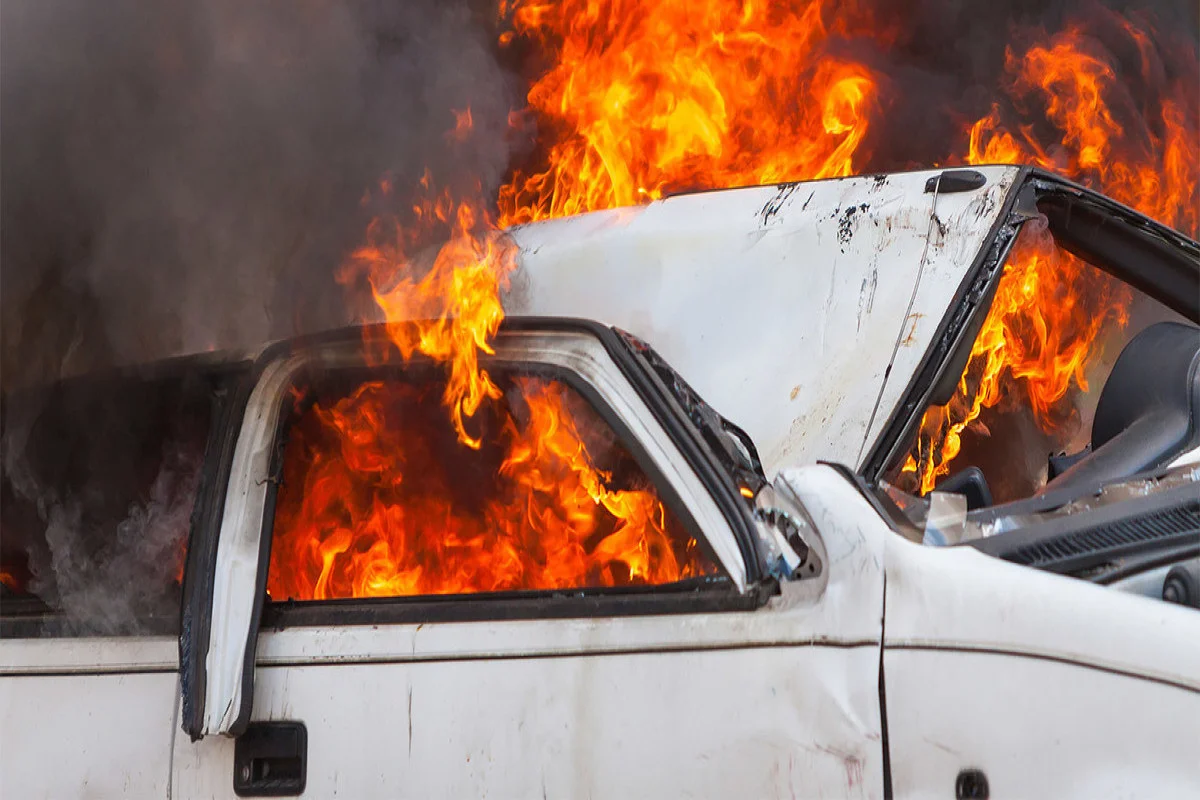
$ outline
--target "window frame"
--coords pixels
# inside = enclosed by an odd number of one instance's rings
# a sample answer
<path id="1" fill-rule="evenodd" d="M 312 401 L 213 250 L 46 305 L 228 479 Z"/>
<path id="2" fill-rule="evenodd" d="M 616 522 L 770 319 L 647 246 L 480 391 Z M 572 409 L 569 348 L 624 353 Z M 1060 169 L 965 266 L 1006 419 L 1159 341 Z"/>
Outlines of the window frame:
<path id="1" fill-rule="evenodd" d="M 1057 244 L 1096 269 L 1137 290 L 1193 322 L 1200 325 L 1200 244 L 1128 207 L 1040 168 L 1023 167 L 1013 184 L 1001 212 L 970 269 L 966 272 L 912 380 L 858 469 L 869 483 L 874 484 L 907 452 L 918 431 L 925 408 L 949 401 L 993 302 L 1009 254 L 1024 223 L 1044 215 Z"/>
<path id="2" fill-rule="evenodd" d="M 573 587 L 551 590 L 520 590 L 447 594 L 406 595 L 318 600 L 274 600 L 264 604 L 262 625 L 273 628 L 328 625 L 383 624 L 398 622 L 474 621 L 498 618 L 511 619 L 533 619 L 549 614 L 569 617 L 590 604 L 577 602 L 607 596 L 625 598 L 613 610 L 636 609 L 649 595 L 669 592 L 672 596 L 698 592 L 715 601 L 717 594 L 727 594 L 732 582 L 729 572 L 676 487 L 669 482 L 644 445 L 602 397 L 599 391 L 578 373 L 562 365 L 513 359 L 484 357 L 480 365 L 510 367 L 514 375 L 552 380 L 576 393 L 610 429 L 654 487 L 659 500 L 720 571 L 714 576 L 656 585 L 621 587 Z M 273 540 L 275 510 L 287 441 L 286 432 L 296 419 L 289 398 L 285 395 L 274 440 L 263 520 L 263 536 Z M 359 373 L 361 381 L 386 380 L 389 375 L 429 374 L 441 378 L 441 366 L 418 360 L 410 364 L 354 365 L 333 368 L 337 372 Z"/>
<path id="3" fill-rule="evenodd" d="M 204 596 L 204 581 L 198 581 L 197 595 L 205 600 L 204 616 L 181 634 L 181 651 L 190 655 L 184 683 L 185 731 L 193 737 L 239 733 L 249 723 L 259 631 L 283 627 L 369 625 L 432 622 L 436 612 L 459 621 L 539 620 L 746 611 L 763 606 L 776 589 L 772 581 L 762 579 L 753 539 L 754 524 L 751 509 L 716 462 L 689 421 L 652 386 L 612 330 L 588 321 L 564 319 L 510 319 L 502 326 L 491 361 L 546 362 L 574 373 L 597 392 L 596 413 L 615 412 L 630 431 L 623 444 L 651 447 L 654 463 L 682 497 L 702 536 L 730 577 L 727 587 L 700 591 L 686 584 L 646 587 L 646 591 L 602 589 L 515 596 L 467 595 L 323 602 L 337 605 L 291 612 L 292 619 L 279 620 L 273 610 L 263 625 L 276 476 L 271 470 L 281 454 L 280 423 L 296 372 L 308 364 L 326 367 L 365 365 L 364 337 L 386 343 L 384 325 L 350 328 L 282 342 L 264 351 L 254 368 L 255 379 L 240 419 L 230 424 L 236 443 L 221 471 L 228 476 L 210 573 L 211 590 Z"/>

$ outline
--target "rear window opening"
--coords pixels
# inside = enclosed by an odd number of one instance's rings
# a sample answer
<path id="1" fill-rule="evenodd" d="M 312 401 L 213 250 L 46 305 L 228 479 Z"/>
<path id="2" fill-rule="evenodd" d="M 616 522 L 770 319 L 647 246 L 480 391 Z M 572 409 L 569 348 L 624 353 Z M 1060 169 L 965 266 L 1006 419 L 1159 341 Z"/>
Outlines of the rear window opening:
<path id="1" fill-rule="evenodd" d="M 273 602 L 610 589 L 727 582 L 719 563 L 672 491 L 652 478 L 653 464 L 630 451 L 619 423 L 609 421 L 586 396 L 591 390 L 559 370 L 497 366 L 487 368 L 499 391 L 465 422 L 478 447 L 459 442 L 442 399 L 446 379 L 436 368 L 326 369 L 296 381 L 283 422 L 267 591 Z"/>
<path id="2" fill-rule="evenodd" d="M 0 477 L 0 571 L 4 636 L 58 636 L 169 634 L 178 632 L 182 578 L 191 521 L 217 394 L 217 377 L 200 370 L 182 367 L 167 374 L 74 379 L 44 388 L 22 390 L 3 397 L 2 470 Z"/>
<path id="3" fill-rule="evenodd" d="M 939 489 L 969 494 L 971 508 L 1019 501 L 1044 491 L 1112 438 L 1106 425 L 1094 425 L 1098 406 L 1107 393 L 1111 407 L 1115 397 L 1146 390 L 1143 385 L 1130 385 L 1129 370 L 1122 370 L 1109 381 L 1115 363 L 1130 342 L 1156 324 L 1166 322 L 1191 326 L 1186 319 L 1137 289 L 1058 247 L 1043 219 L 1024 224 L 1008 258 L 988 312 L 949 403 L 929 405 L 909 449 L 883 472 L 884 481 L 896 490 L 918 497 Z M 1153 463 L 1155 454 L 1126 454 L 1130 470 L 1115 470 L 1112 479 L 1124 478 Z M 1119 442 L 1109 445 L 1105 458 L 1113 464 L 1113 450 L 1125 446 Z"/>

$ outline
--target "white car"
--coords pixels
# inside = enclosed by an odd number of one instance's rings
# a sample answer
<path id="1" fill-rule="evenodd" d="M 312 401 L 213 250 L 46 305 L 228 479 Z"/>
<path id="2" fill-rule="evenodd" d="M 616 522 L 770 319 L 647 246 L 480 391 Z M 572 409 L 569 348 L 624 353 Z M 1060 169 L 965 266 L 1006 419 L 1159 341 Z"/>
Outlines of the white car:
<path id="1" fill-rule="evenodd" d="M 437 399 L 442 373 L 431 365 L 378 363 L 356 329 L 270 345 L 257 354 L 195 356 L 5 396 L 0 674 L 0 790 L 4 797 L 960 797 L 1186 797 L 1200 795 L 1200 427 L 1200 245 L 1120 205 L 1038 170 L 982 166 L 699 193 L 513 229 L 521 260 L 489 369 L 505 416 L 477 424 L 517 444 L 546 408 L 570 408 L 596 475 L 586 495 L 532 507 L 584 472 L 528 472 L 511 449 L 497 472 L 488 438 L 478 450 L 456 445 Z M 1044 438 L 997 428 L 922 497 L 905 471 L 927 409 L 951 402 L 1021 227 L 1035 224 L 1104 273 L 1134 310 L 1101 337 L 1120 353 L 1075 401 L 1087 448 L 1048 463 Z M 439 499 L 426 485 L 454 495 L 441 541 L 374 561 L 387 537 L 362 540 L 357 508 L 376 522 L 416 510 L 379 504 L 380 493 L 411 491 L 412 509 Z M 418 466 L 384 488 L 348 483 L 329 429 L 386 443 Z M 496 511 L 491 484 L 519 474 L 529 489 L 526 528 L 461 533 L 461 507 Z M 599 559 L 622 529 L 596 516 L 625 502 L 643 503 L 638 554 Z M 520 542 L 523 570 L 567 570 L 516 585 L 503 576 L 496 542 Z M 330 419 L 364 391 L 385 393 L 397 414 Z M 314 534 L 303 526 L 323 513 L 345 518 Z M 598 543 L 570 526 L 615 530 Z"/>

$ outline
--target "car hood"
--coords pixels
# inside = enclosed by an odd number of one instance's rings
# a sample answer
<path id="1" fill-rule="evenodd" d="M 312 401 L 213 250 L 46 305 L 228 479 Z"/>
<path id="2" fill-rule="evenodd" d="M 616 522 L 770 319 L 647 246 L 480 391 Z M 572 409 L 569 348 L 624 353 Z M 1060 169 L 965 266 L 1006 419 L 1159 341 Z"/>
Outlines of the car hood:
<path id="1" fill-rule="evenodd" d="M 964 278 L 988 245 L 1014 191 L 1019 167 L 978 167 L 971 180 L 941 189 L 939 170 L 703 192 L 672 197 L 641 206 L 525 225 L 510 231 L 519 248 L 518 267 L 505 303 L 506 313 L 582 317 L 618 326 L 650 343 L 717 411 L 747 431 L 758 447 L 769 476 L 785 465 L 825 460 L 858 465 L 913 378 Z"/>

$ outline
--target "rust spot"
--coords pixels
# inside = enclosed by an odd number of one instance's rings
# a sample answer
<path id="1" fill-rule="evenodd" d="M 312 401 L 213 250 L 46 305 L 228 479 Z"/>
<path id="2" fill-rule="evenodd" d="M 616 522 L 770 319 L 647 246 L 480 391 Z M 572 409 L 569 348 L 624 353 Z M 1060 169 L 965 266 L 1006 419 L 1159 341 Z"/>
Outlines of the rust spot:
<path id="1" fill-rule="evenodd" d="M 922 313 L 913 313 L 908 316 L 906 323 L 911 321 L 911 327 L 906 337 L 902 340 L 901 345 L 906 347 L 911 346 L 916 342 L 915 333 L 919 319 L 926 315 Z"/>

